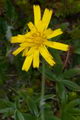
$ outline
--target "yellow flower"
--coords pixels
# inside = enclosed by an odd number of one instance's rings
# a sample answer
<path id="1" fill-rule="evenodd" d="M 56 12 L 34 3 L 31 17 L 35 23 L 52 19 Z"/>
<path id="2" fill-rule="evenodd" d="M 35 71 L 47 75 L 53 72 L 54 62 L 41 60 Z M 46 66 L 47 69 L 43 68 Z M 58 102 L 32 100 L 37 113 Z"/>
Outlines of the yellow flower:
<path id="1" fill-rule="evenodd" d="M 40 59 L 39 60 L 40 55 L 41 53 L 41 55 L 52 67 L 55 63 L 55 60 L 54 62 L 53 58 L 49 52 L 47 48 L 48 47 L 49 47 L 60 50 L 64 51 L 68 51 L 69 46 L 65 44 L 62 43 L 49 41 L 48 39 L 50 39 L 59 35 L 63 33 L 61 29 L 58 29 L 54 30 L 54 31 L 49 28 L 48 27 L 52 14 L 52 10 L 50 10 L 46 8 L 44 12 L 42 19 L 41 16 L 41 11 L 39 5 L 35 5 L 33 6 L 34 14 L 34 24 L 31 22 L 28 23 L 28 26 L 30 30 L 29 32 L 23 35 L 19 35 L 12 37 L 11 42 L 12 43 L 19 43 L 19 48 L 12 53 L 15 55 L 16 55 L 20 53 L 21 52 L 23 52 L 22 56 L 26 56 L 26 58 L 22 67 L 22 70 L 28 71 L 33 61 L 33 66 L 34 68 L 38 68 L 39 67 Z"/>

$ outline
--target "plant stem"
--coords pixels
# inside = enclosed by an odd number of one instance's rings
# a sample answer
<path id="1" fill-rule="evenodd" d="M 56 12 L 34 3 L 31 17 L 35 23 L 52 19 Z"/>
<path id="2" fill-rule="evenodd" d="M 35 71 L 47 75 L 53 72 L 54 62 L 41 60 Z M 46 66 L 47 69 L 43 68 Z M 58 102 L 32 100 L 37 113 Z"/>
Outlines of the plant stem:
<path id="1" fill-rule="evenodd" d="M 42 71 L 42 76 L 41 89 L 41 99 L 40 103 L 41 113 L 41 120 L 45 120 L 44 113 L 44 100 L 45 88 L 45 64 L 43 60 Z"/>

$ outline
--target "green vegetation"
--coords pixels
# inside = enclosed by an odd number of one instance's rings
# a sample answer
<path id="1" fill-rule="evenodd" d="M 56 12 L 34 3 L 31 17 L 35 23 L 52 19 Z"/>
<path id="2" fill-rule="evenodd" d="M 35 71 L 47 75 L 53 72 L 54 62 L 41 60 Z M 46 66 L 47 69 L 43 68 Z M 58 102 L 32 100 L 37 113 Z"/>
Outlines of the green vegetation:
<path id="1" fill-rule="evenodd" d="M 43 101 L 44 114 L 45 120 L 80 120 L 80 0 L 0 0 L 0 120 L 42 120 L 41 117 L 40 105 L 41 95 L 41 85 L 42 77 L 44 77 L 45 77 L 45 93 Z M 43 12 L 45 8 L 53 9 L 53 15 L 51 21 L 50 26 L 52 29 L 61 28 L 63 28 L 62 29 L 64 33 L 60 36 L 54 38 L 53 40 L 64 43 L 70 45 L 70 49 L 68 52 L 64 52 L 52 49 L 49 49 L 54 58 L 56 62 L 56 64 L 54 67 L 50 67 L 44 60 L 44 76 L 43 76 L 42 69 L 42 61 L 40 64 L 40 68 L 38 69 L 33 69 L 32 66 L 28 72 L 26 72 L 21 70 L 24 59 L 24 56 L 23 59 L 20 53 L 17 57 L 16 55 L 16 57 L 12 55 L 12 51 L 18 46 L 10 43 L 10 37 L 16 35 L 25 33 L 26 29 L 28 30 L 27 24 L 29 21 L 33 21 L 33 9 L 32 9 L 34 4 L 39 4 L 41 7 Z"/>

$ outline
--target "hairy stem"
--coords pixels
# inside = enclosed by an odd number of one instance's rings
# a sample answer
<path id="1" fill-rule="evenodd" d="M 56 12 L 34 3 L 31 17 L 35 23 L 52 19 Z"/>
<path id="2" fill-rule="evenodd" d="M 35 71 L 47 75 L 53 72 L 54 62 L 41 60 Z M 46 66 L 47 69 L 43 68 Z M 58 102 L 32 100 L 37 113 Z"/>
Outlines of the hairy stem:
<path id="1" fill-rule="evenodd" d="M 44 99 L 45 89 L 45 64 L 43 60 L 42 71 L 42 76 L 41 89 L 41 99 L 40 103 L 41 113 L 41 120 L 45 120 L 44 113 L 44 101 L 45 103 Z"/>

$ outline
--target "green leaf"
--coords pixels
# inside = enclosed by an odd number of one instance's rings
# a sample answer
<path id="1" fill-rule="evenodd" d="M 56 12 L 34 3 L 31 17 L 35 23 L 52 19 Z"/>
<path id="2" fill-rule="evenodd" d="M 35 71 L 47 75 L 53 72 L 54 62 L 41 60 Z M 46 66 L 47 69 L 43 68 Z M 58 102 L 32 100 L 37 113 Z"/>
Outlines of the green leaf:
<path id="1" fill-rule="evenodd" d="M 65 90 L 64 84 L 60 81 L 59 80 L 56 84 L 56 90 L 59 98 L 61 102 L 62 108 L 67 102 L 67 94 Z"/>
<path id="2" fill-rule="evenodd" d="M 28 97 L 26 100 L 28 106 L 30 111 L 36 115 L 34 116 L 37 116 L 38 118 L 39 115 L 37 106 L 33 99 L 33 98 Z"/>
<path id="3" fill-rule="evenodd" d="M 65 78 L 70 78 L 75 76 L 79 74 L 80 74 L 80 68 L 75 68 L 67 70 L 63 73 L 64 77 Z"/>
<path id="4" fill-rule="evenodd" d="M 54 99 L 55 95 L 51 94 L 49 95 L 45 95 L 44 97 L 44 101 L 51 99 Z"/>
<path id="5" fill-rule="evenodd" d="M 60 120 L 58 117 L 54 116 L 53 112 L 49 110 L 45 110 L 44 112 L 45 118 L 45 120 Z"/>
<path id="6" fill-rule="evenodd" d="M 36 114 L 34 115 L 38 117 L 39 113 L 38 112 L 38 108 L 35 102 L 35 100 L 33 96 L 30 96 L 25 93 L 27 92 L 22 92 L 21 90 L 20 95 L 21 96 L 22 96 L 25 101 L 26 102 L 29 109 L 31 113 Z"/>
<path id="7" fill-rule="evenodd" d="M 7 100 L 1 99 L 0 100 L 0 113 L 8 112 L 9 109 L 13 109 L 14 107 L 14 103 L 11 102 Z"/>
<path id="8" fill-rule="evenodd" d="M 77 47 L 74 52 L 75 52 L 75 53 L 80 55 L 80 48 L 78 47 Z"/>
<path id="9" fill-rule="evenodd" d="M 54 57 L 55 60 L 58 65 L 62 65 L 62 61 L 60 55 L 59 56 L 59 51 L 54 49 L 50 49 L 51 52 Z M 59 35 L 59 37 L 60 37 L 60 36 Z M 59 70 L 59 72 L 60 72 L 60 71 Z"/>
<path id="10" fill-rule="evenodd" d="M 56 81 L 57 80 L 57 76 L 51 71 L 50 70 L 46 70 L 45 73 L 48 78 L 52 81 Z"/>
<path id="11" fill-rule="evenodd" d="M 51 94 L 49 95 L 44 95 L 44 97 L 43 101 L 52 100 L 55 98 L 55 95 Z M 36 103 L 40 104 L 41 97 L 40 94 L 38 99 L 37 97 Z"/>
<path id="12" fill-rule="evenodd" d="M 23 114 L 18 110 L 17 109 L 14 115 L 15 119 L 16 120 L 25 120 Z"/>
<path id="13" fill-rule="evenodd" d="M 68 87 L 70 89 L 80 91 L 80 86 L 73 82 L 69 80 L 63 80 L 61 81 L 64 85 L 64 86 Z"/>
<path id="14" fill-rule="evenodd" d="M 31 114 L 27 113 L 22 114 L 24 115 L 25 120 L 38 120 L 36 117 Z"/>
<path id="15" fill-rule="evenodd" d="M 75 115 L 77 118 L 80 114 L 80 108 L 79 110 L 80 103 L 80 99 L 76 99 L 74 100 L 73 100 L 66 104 L 62 110 L 62 113 L 61 120 L 76 120 L 74 119 Z"/>
<path id="16" fill-rule="evenodd" d="M 14 114 L 15 108 L 15 104 L 13 103 L 8 100 L 0 99 L 0 114 L 1 112 L 4 116 L 5 117 L 12 116 Z"/>
<path id="17" fill-rule="evenodd" d="M 78 108 L 73 108 L 72 110 L 71 108 L 71 112 L 70 110 L 71 114 L 79 116 L 77 115 L 80 115 L 80 109 Z"/>
<path id="18" fill-rule="evenodd" d="M 73 119 L 76 120 L 80 120 L 80 116 L 77 116 Z"/>
<path id="19" fill-rule="evenodd" d="M 67 110 L 68 108 L 72 108 L 77 106 L 80 105 L 80 99 L 76 99 L 68 103 L 68 105 L 66 105 Z"/>

